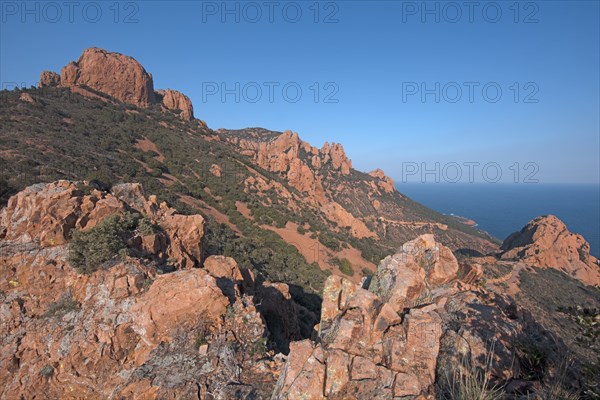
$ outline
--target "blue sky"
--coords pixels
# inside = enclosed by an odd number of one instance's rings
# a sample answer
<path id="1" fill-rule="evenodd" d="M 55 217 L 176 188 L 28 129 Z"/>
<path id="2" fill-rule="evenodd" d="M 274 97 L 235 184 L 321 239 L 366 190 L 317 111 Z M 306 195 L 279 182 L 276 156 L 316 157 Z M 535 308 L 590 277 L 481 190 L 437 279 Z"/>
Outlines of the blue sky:
<path id="1" fill-rule="evenodd" d="M 326 141 L 342 143 L 357 169 L 366 170 L 381 167 L 396 180 L 420 180 L 423 167 L 434 170 L 439 162 L 440 178 L 454 179 L 459 165 L 465 183 L 469 162 L 479 163 L 474 170 L 475 181 L 482 181 L 483 165 L 496 162 L 491 172 L 502 171 L 501 183 L 515 181 L 515 162 L 520 172 L 517 181 L 522 182 L 531 171 L 540 183 L 600 183 L 599 1 L 480 2 L 472 11 L 462 2 L 426 2 L 389 1 L 273 2 L 271 7 L 262 2 L 166 2 L 156 1 L 122 2 L 80 2 L 71 14 L 63 2 L 27 2 L 2 1 L 0 79 L 4 88 L 14 83 L 36 84 L 41 70 L 58 70 L 69 61 L 77 59 L 85 47 L 96 46 L 134 56 L 154 77 L 155 88 L 174 88 L 187 94 L 194 102 L 195 114 L 214 128 L 237 128 L 259 126 L 275 130 L 291 129 L 318 147 Z M 222 88 L 230 91 L 223 99 Z M 407 173 L 416 165 L 417 173 Z M 424 176 L 430 182 L 434 174 Z"/>

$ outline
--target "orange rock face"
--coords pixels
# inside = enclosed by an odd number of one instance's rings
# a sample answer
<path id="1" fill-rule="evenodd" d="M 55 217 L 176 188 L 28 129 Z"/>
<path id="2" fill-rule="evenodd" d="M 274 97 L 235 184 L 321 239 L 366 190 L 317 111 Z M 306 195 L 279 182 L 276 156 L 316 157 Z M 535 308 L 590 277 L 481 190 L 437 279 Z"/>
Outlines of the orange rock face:
<path id="1" fill-rule="evenodd" d="M 164 230 L 164 234 L 151 235 L 133 240 L 140 250 L 144 250 L 150 255 L 171 258 L 177 268 L 189 268 L 200 265 L 202 257 L 202 238 L 204 234 L 204 218 L 200 215 L 180 215 L 164 203 L 158 204 L 154 195 L 147 200 L 143 195 L 143 191 L 140 184 L 129 184 L 115 185 L 114 194 L 93 190 L 86 196 L 74 182 L 60 181 L 54 183 L 33 185 L 10 198 L 7 206 L 0 215 L 0 220 L 5 239 L 14 241 L 35 242 L 44 247 L 50 247 L 66 244 L 73 230 L 92 228 L 109 215 L 120 214 L 126 211 L 127 207 L 131 207 L 155 221 Z"/>
<path id="2" fill-rule="evenodd" d="M 41 184 L 30 186 L 9 199 L 7 206 L 0 215 L 1 226 L 5 228 L 5 240 L 37 241 L 42 247 L 50 247 L 66 243 L 73 229 L 83 229 L 93 226 L 106 216 L 124 211 L 124 204 L 111 195 L 106 195 L 99 191 L 93 191 L 89 196 L 85 196 L 73 183 L 66 181 L 59 181 L 47 185 Z"/>
<path id="3" fill-rule="evenodd" d="M 54 72 L 50 71 L 43 71 L 40 75 L 40 79 L 38 84 L 38 88 L 59 86 L 60 84 L 60 75 Z"/>
<path id="4" fill-rule="evenodd" d="M 342 146 L 334 143 L 330 146 L 327 142 L 320 150 L 301 140 L 296 132 L 286 131 L 272 139 L 259 142 L 243 138 L 231 138 L 230 140 L 240 147 L 242 154 L 252 156 L 262 168 L 274 172 L 285 173 L 290 185 L 297 189 L 310 195 L 320 203 L 326 200 L 322 181 L 321 170 L 326 167 L 343 175 L 348 175 L 353 164 L 347 157 Z M 301 153 L 305 153 L 308 158 L 301 157 Z"/>
<path id="5" fill-rule="evenodd" d="M 448 248 L 435 241 L 433 235 L 426 234 L 404 244 L 399 252 L 382 260 L 370 284 L 369 289 L 378 295 L 392 306 L 397 312 L 401 312 L 404 307 L 413 307 L 421 296 L 427 295 L 426 290 L 430 292 L 435 288 L 450 282 L 456 279 L 459 268 L 456 258 Z"/>
<path id="6" fill-rule="evenodd" d="M 141 64 L 131 57 L 97 48 L 89 48 L 84 51 L 77 62 L 71 62 L 61 70 L 61 86 L 85 86 L 109 95 L 120 101 L 138 106 L 145 107 L 154 102 L 154 90 L 152 76 L 145 70 Z"/>
<path id="7" fill-rule="evenodd" d="M 441 318 L 432 307 L 411 310 L 404 320 L 389 304 L 384 302 L 376 295 L 340 277 L 330 276 L 326 282 L 323 294 L 323 306 L 319 334 L 319 345 L 306 341 L 292 343 L 290 354 L 279 379 L 273 398 L 278 399 L 371 398 L 391 398 L 403 396 L 417 396 L 432 393 L 435 376 L 436 359 L 439 349 L 439 339 L 442 333 Z"/>
<path id="8" fill-rule="evenodd" d="M 394 181 L 390 177 L 386 176 L 383 170 L 379 169 L 375 169 L 368 174 L 377 179 L 377 184 L 383 191 L 387 193 L 391 193 L 395 190 Z"/>
<path id="9" fill-rule="evenodd" d="M 192 102 L 187 96 L 177 91 L 169 89 L 157 91 L 158 98 L 163 106 L 169 110 L 178 110 L 180 117 L 186 120 L 191 120 L 194 118 Z"/>
<path id="10" fill-rule="evenodd" d="M 147 107 L 153 104 L 161 104 L 165 109 L 178 112 L 180 117 L 185 120 L 194 120 L 193 106 L 191 100 L 184 94 L 171 89 L 154 91 L 152 75 L 146 71 L 140 63 L 131 57 L 97 48 L 87 48 L 77 61 L 71 62 L 62 68 L 60 75 L 50 71 L 43 71 L 40 76 L 39 87 L 63 86 L 68 87 L 74 92 L 89 97 L 103 98 L 95 92 L 100 92 L 110 96 L 118 101 L 141 107 Z M 205 125 L 201 120 L 200 125 Z"/>
<path id="11" fill-rule="evenodd" d="M 521 231 L 511 234 L 503 243 L 501 247 L 503 259 L 518 259 L 533 266 L 555 268 L 563 271 L 590 285 L 600 286 L 600 266 L 597 259 L 589 254 L 590 246 L 581 235 L 571 233 L 563 222 L 553 215 L 549 215 L 536 218 L 528 223 Z"/>

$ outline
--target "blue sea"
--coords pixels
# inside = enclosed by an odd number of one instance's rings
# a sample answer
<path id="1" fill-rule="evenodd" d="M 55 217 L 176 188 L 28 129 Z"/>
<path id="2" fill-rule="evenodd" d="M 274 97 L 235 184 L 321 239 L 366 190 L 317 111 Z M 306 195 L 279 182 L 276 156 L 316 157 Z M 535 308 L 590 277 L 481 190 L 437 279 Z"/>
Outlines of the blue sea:
<path id="1" fill-rule="evenodd" d="M 600 185 L 568 184 L 473 184 L 397 183 L 396 186 L 401 193 L 441 213 L 459 215 L 476 221 L 479 228 L 502 240 L 511 233 L 519 230 L 528 222 L 537 216 L 549 214 L 555 215 L 565 223 L 570 231 L 581 234 L 590 243 L 592 255 L 600 257 Z"/>

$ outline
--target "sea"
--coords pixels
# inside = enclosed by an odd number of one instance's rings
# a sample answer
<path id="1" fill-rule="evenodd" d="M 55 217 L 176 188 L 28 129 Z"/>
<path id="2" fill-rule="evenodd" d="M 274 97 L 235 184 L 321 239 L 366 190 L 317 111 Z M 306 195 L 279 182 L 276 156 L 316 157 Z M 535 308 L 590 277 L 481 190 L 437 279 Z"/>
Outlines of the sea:
<path id="1" fill-rule="evenodd" d="M 443 214 L 452 214 L 474 220 L 478 228 L 486 231 L 496 238 L 503 240 L 511 233 L 519 230 L 528 222 L 537 216 L 552 214 L 562 220 L 570 231 L 581 234 L 590 244 L 592 256 L 600 257 L 600 185 L 594 184 L 521 184 L 459 183 L 455 184 L 445 183 L 396 183 L 397 190 L 409 197 Z"/>

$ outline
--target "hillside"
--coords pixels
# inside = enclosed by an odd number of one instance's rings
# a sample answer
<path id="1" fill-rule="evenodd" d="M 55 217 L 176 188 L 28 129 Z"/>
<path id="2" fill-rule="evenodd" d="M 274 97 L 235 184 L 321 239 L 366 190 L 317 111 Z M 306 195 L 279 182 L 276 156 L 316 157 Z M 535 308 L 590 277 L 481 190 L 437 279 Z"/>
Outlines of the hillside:
<path id="1" fill-rule="evenodd" d="M 108 186 L 121 182 L 140 182 L 150 192 L 185 213 L 200 212 L 207 220 L 206 255 L 223 254 L 235 257 L 243 267 L 254 269 L 267 279 L 290 282 L 312 293 L 319 293 L 327 273 L 339 273 L 342 265 L 346 275 L 356 282 L 385 256 L 393 253 L 399 244 L 423 233 L 434 233 L 440 241 L 454 250 L 485 253 L 497 250 L 497 242 L 484 233 L 416 203 L 395 190 L 393 182 L 380 171 L 367 174 L 353 169 L 341 145 L 335 144 L 320 150 L 300 140 L 297 134 L 274 132 L 256 128 L 237 131 L 213 131 L 194 117 L 191 104 L 185 103 L 188 110 L 183 117 L 180 109 L 165 106 L 165 91 L 153 92 L 151 77 L 136 61 L 128 57 L 98 49 L 88 49 L 78 61 L 64 67 L 61 76 L 45 71 L 40 80 L 41 88 L 3 92 L 0 108 L 0 166 L 3 182 L 0 200 L 3 205 L 9 196 L 31 184 L 61 179 L 98 181 Z M 99 62 L 107 63 L 101 73 L 96 69 Z M 112 67 L 116 79 L 108 79 Z M 136 74 L 125 73 L 130 69 L 137 70 Z M 132 100 L 130 92 L 140 94 Z"/>

